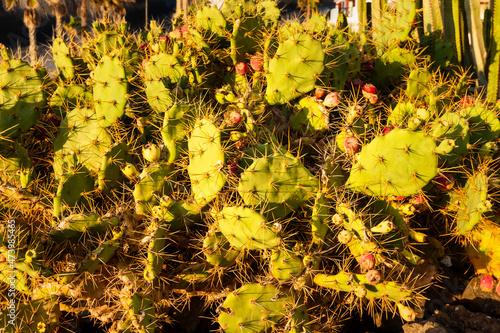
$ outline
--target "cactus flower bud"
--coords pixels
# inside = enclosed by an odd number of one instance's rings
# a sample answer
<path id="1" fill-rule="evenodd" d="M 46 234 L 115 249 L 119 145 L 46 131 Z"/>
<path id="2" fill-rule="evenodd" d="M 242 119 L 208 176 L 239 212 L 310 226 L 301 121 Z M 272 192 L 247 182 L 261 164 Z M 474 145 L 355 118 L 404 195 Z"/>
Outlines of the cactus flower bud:
<path id="1" fill-rule="evenodd" d="M 252 56 L 250 60 L 250 65 L 254 71 L 261 71 L 263 66 L 263 57 L 261 53 L 258 52 Z"/>
<path id="2" fill-rule="evenodd" d="M 242 62 L 240 62 L 235 65 L 236 73 L 241 75 L 245 74 L 248 70 L 248 65 Z"/>
<path id="3" fill-rule="evenodd" d="M 489 292 L 493 291 L 495 283 L 495 282 L 492 276 L 488 275 L 486 275 L 482 277 L 480 281 L 480 289 L 484 292 Z"/>
<path id="4" fill-rule="evenodd" d="M 161 151 L 159 147 L 156 145 L 151 143 L 147 145 L 145 146 L 147 147 L 143 147 L 142 152 L 144 159 L 150 162 L 155 162 L 159 160 L 161 155 Z"/>
<path id="5" fill-rule="evenodd" d="M 336 92 L 330 92 L 325 98 L 323 102 L 323 105 L 327 107 L 336 107 L 340 102 L 339 98 L 339 94 Z"/>
<path id="6" fill-rule="evenodd" d="M 404 304 L 398 303 L 397 304 L 397 305 L 401 318 L 406 321 L 414 321 L 416 316 L 416 312 L 412 309 L 409 307 L 402 305 Z"/>
<path id="7" fill-rule="evenodd" d="M 242 117 L 241 113 L 238 111 L 232 111 L 230 114 L 230 119 L 234 124 L 238 124 L 241 121 Z"/>
<path id="8" fill-rule="evenodd" d="M 363 271 L 368 271 L 373 269 L 375 265 L 375 257 L 373 254 L 369 253 L 364 253 L 366 254 L 361 255 L 359 259 L 358 258 L 359 264 L 360 266 Z"/>
<path id="9" fill-rule="evenodd" d="M 338 235 L 338 241 L 343 244 L 347 244 L 352 240 L 353 236 L 352 232 L 351 232 L 347 230 L 342 230 Z"/>
<path id="10" fill-rule="evenodd" d="M 380 271 L 372 269 L 367 272 L 365 276 L 369 284 L 374 285 L 380 283 L 381 279 L 381 275 Z"/>

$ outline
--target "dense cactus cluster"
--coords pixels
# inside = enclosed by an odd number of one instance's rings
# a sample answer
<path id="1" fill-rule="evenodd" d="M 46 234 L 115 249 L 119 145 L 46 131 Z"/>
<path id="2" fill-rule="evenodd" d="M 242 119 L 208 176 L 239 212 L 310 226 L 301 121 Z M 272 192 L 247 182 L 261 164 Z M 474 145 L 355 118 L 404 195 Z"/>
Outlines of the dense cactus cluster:
<path id="1" fill-rule="evenodd" d="M 11 56 L 7 49 L 1 48 L 0 81 L 0 212 L 2 220 L 0 235 L 1 326 L 8 332 L 52 332 L 65 325 L 69 313 L 90 317 L 111 332 L 152 332 L 170 324 L 172 311 L 199 297 L 214 309 L 213 321 L 223 332 L 330 332 L 338 329 L 348 309 L 352 314 L 368 312 L 377 322 L 396 313 L 405 321 L 416 320 L 425 304 L 425 288 L 439 283 L 436 275 L 450 240 L 464 247 L 477 274 L 484 276 L 484 290 L 498 293 L 500 284 L 498 137 L 500 133 L 497 98 L 484 99 L 453 58 L 443 62 L 442 53 L 429 49 L 429 38 L 438 49 L 439 38 L 418 35 L 417 1 L 404 0 L 381 15 L 373 12 L 372 29 L 352 34 L 341 19 L 335 26 L 316 13 L 307 20 L 280 22 L 280 11 L 274 1 L 226 1 L 222 8 L 200 6 L 174 19 L 170 28 L 151 22 L 147 31 L 131 34 L 126 23 L 95 22 L 93 30 L 80 41 L 71 34 L 53 40 L 52 55 L 58 73 L 49 74 L 42 68 Z M 16 318 L 10 317 L 13 299 Z"/>

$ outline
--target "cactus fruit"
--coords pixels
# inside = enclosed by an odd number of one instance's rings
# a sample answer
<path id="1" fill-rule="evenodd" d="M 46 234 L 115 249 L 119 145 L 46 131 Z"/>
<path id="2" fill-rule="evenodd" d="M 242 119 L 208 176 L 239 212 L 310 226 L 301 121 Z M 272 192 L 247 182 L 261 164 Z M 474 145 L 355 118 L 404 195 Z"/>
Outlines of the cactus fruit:
<path id="1" fill-rule="evenodd" d="M 493 291 L 495 285 L 495 281 L 492 276 L 488 275 L 486 275 L 482 277 L 480 281 L 480 287 L 481 291 L 485 292 L 489 292 Z"/>
<path id="2" fill-rule="evenodd" d="M 340 16 L 337 28 L 318 12 L 309 19 L 281 23 L 277 2 L 226 0 L 219 8 L 195 4 L 175 17 L 170 28 L 150 21 L 146 30 L 129 34 L 127 25 L 98 21 L 78 39 L 68 24 L 68 35 L 53 40 L 52 53 L 56 71 L 49 76 L 41 66 L 16 59 L 0 45 L 0 229 L 0 281 L 5 301 L 0 303 L 5 331 L 17 331 L 8 321 L 10 292 L 19 294 L 17 332 L 65 330 L 66 313 L 88 317 L 113 333 L 168 331 L 170 322 L 197 316 L 201 297 L 205 308 L 217 309 L 219 329 L 226 332 L 302 332 L 335 330 L 347 306 L 350 313 L 367 311 L 378 322 L 398 313 L 405 322 L 416 319 L 415 307 L 424 308 L 425 285 L 439 287 L 442 281 L 432 278 L 445 262 L 441 258 L 455 239 L 464 247 L 485 291 L 500 293 L 498 174 L 500 122 L 498 118 L 497 84 L 492 81 L 486 99 L 467 71 L 454 62 L 468 60 L 465 28 L 477 29 L 479 24 L 465 25 L 459 1 L 448 1 L 453 17 L 438 17 L 438 1 L 426 1 L 423 13 L 414 0 L 402 0 L 388 7 L 385 1 L 373 0 L 371 24 L 365 24 L 359 34 L 350 31 L 345 14 Z M 426 22 L 429 2 L 443 30 L 422 36 L 422 13 Z M 491 37 L 490 77 L 497 81 L 498 46 Z M 367 23 L 365 0 L 359 2 L 361 22 Z M 455 251 L 449 255 L 459 261 L 463 251 Z M 119 15 L 119 0 L 110 6 Z"/>

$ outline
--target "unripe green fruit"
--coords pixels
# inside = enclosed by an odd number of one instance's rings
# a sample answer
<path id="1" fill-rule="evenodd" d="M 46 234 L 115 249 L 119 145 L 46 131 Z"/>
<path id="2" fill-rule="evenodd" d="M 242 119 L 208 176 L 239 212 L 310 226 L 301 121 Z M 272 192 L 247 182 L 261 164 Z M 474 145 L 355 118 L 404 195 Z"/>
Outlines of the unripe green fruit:
<path id="1" fill-rule="evenodd" d="M 133 178 L 139 175 L 140 174 L 135 166 L 131 163 L 126 163 L 126 164 L 121 170 L 124 175 L 129 178 Z"/>
<path id="2" fill-rule="evenodd" d="M 153 162 L 157 162 L 160 158 L 161 154 L 161 150 L 160 149 L 157 145 L 151 143 L 144 147 L 143 148 L 142 153 L 145 160 L 146 160 L 153 163 Z"/>

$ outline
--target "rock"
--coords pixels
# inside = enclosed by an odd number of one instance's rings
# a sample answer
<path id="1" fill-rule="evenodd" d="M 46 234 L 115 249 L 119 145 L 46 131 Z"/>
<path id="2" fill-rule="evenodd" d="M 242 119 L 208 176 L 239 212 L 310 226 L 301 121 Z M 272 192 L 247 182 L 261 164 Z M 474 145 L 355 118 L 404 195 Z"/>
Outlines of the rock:
<path id="1" fill-rule="evenodd" d="M 463 304 L 467 308 L 472 311 L 481 312 L 487 315 L 495 316 L 500 318 L 500 296 L 493 291 L 489 292 L 485 292 L 480 289 L 480 277 L 474 277 L 469 283 L 466 288 L 462 295 L 462 298 L 459 304 Z"/>

